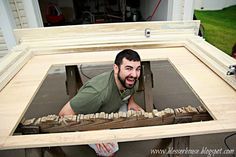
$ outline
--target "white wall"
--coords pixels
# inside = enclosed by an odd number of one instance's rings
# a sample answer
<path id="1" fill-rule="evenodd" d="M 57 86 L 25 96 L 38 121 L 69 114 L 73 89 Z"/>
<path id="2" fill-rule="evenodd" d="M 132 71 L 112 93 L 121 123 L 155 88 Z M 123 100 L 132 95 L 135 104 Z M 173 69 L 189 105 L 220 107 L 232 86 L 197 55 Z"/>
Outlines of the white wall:
<path id="1" fill-rule="evenodd" d="M 193 19 L 194 5 L 194 0 L 168 0 L 168 20 L 176 21 L 183 20 L 191 20 Z"/>
<path id="2" fill-rule="evenodd" d="M 33 0 L 23 0 L 24 8 L 24 10 L 26 14 L 28 25 L 28 27 L 32 28 L 43 27 L 43 24 L 40 10 L 39 5 L 37 0 L 31 1 Z"/>
<path id="3" fill-rule="evenodd" d="M 192 20 L 193 18 L 194 4 L 194 0 L 162 0 L 159 6 L 157 11 L 153 17 L 152 21 L 163 21 L 170 20 L 168 21 L 185 20 Z M 141 0 L 140 10 L 142 15 L 145 19 L 152 14 L 153 10 L 154 10 L 156 5 L 158 1 L 156 0 Z"/>
<path id="4" fill-rule="evenodd" d="M 194 0 L 185 0 L 184 3 L 184 9 L 183 16 L 183 20 L 192 20 L 193 19 L 194 9 Z"/>
<path id="5" fill-rule="evenodd" d="M 194 7 L 197 10 L 220 10 L 227 7 L 234 5 L 236 5 L 236 0 L 195 0 Z"/>
<path id="6" fill-rule="evenodd" d="M 173 0 L 172 16 L 171 20 L 175 21 L 179 20 L 183 20 L 184 8 L 184 0 Z"/>
<path id="7" fill-rule="evenodd" d="M 2 32 L 3 35 L 8 49 L 9 50 L 14 46 L 16 45 L 15 37 L 14 36 L 13 31 L 16 27 L 10 7 L 10 4 L 5 0 L 0 0 L 0 25 Z"/>

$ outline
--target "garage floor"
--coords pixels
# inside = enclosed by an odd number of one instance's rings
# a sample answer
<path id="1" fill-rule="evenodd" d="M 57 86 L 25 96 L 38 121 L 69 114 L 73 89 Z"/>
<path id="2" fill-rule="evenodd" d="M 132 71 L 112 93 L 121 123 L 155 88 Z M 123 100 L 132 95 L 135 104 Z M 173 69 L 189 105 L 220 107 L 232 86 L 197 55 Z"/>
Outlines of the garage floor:
<path id="1" fill-rule="evenodd" d="M 154 103 L 155 106 L 159 111 L 168 107 L 175 108 L 189 105 L 196 106 L 202 105 L 201 101 L 190 87 L 186 83 L 174 68 L 171 63 L 166 60 L 151 62 L 151 67 L 154 78 L 154 89 L 153 87 Z M 67 93 L 66 95 L 65 81 L 66 79 L 64 67 L 55 66 L 51 68 L 48 75 L 27 111 L 24 118 L 39 117 L 50 114 L 58 114 L 63 105 L 69 100 Z M 197 151 L 198 149 L 199 153 L 195 155 L 189 155 L 194 157 L 203 156 L 214 156 L 210 154 L 205 151 L 212 151 L 217 154 L 213 155 L 218 157 L 233 156 L 232 154 L 228 155 L 222 153 L 227 149 L 224 143 L 224 138 L 232 133 L 220 133 L 216 134 L 213 134 L 197 136 L 190 136 L 190 149 Z M 116 157 L 137 157 L 156 156 L 150 152 L 159 144 L 160 140 L 148 140 L 146 141 L 124 142 L 119 143 L 120 149 L 116 155 Z M 68 146 L 62 147 L 68 157 L 92 157 L 96 155 L 92 149 L 86 145 L 80 146 Z M 83 65 L 79 72 L 85 74 L 81 76 L 84 83 L 87 79 L 85 76 L 93 77 L 112 68 L 112 64 L 107 65 Z M 15 150 L 0 150 L 0 157 L 17 157 L 23 157 L 25 154 L 24 149 L 19 149 Z M 234 150 L 236 150 L 236 136 L 233 136 L 227 140 L 229 146 L 235 154 Z M 143 93 L 138 93 L 136 96 L 136 101 L 143 107 Z M 51 156 L 47 151 L 44 156 Z"/>

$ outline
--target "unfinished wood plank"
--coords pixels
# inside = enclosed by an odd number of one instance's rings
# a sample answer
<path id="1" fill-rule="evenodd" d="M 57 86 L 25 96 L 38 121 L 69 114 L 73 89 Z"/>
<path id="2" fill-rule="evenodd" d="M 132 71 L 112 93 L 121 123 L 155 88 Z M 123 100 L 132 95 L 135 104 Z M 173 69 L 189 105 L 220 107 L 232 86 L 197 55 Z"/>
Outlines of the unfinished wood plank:
<path id="1" fill-rule="evenodd" d="M 1 69 L 0 73 L 3 73 L 0 76 L 0 92 L 4 87 L 12 78 L 29 60 L 32 56 L 32 53 L 30 52 L 26 52 L 21 55 L 14 56 L 14 59 L 16 56 L 17 60 L 13 59 L 14 60 L 10 62 L 12 63 L 6 63 L 6 67 L 5 65 L 2 70 Z M 3 60 L 4 63 L 2 64 L 5 64 L 5 61 Z M 11 55 L 10 57 L 12 57 Z"/>
<path id="2" fill-rule="evenodd" d="M 236 60 L 231 57 L 228 56 L 223 54 L 223 52 L 218 49 L 214 47 L 208 43 L 195 37 L 195 38 L 187 41 L 191 43 L 192 44 L 186 44 L 186 48 L 188 48 L 193 54 L 197 56 L 208 66 L 214 71 L 223 79 L 236 90 L 236 79 L 235 75 L 229 76 L 227 74 L 230 65 L 236 65 Z"/>
<path id="3" fill-rule="evenodd" d="M 63 51 L 67 53 L 68 53 L 74 48 L 78 48 L 83 49 L 91 47 L 90 49 L 104 50 L 104 47 L 112 47 L 114 48 L 110 50 L 114 50 L 115 46 L 118 48 L 123 46 L 121 45 L 129 45 L 133 47 L 140 47 L 140 44 L 144 46 L 146 44 L 147 46 L 149 42 L 156 42 L 156 48 L 157 46 L 161 44 L 167 42 L 172 42 L 179 43 L 179 41 L 184 41 L 189 38 L 193 37 L 193 35 L 191 34 L 184 34 L 179 35 L 174 35 L 170 37 L 169 36 L 161 35 L 155 36 L 151 38 L 139 37 L 136 36 L 127 38 L 126 35 L 122 35 L 113 39 L 115 37 L 104 37 L 104 36 L 93 41 L 93 40 L 77 38 L 68 39 L 52 40 L 29 42 L 25 42 L 21 44 L 24 45 L 30 45 L 31 49 L 37 52 L 35 55 L 44 53 L 40 50 L 52 50 L 59 49 L 59 50 L 63 49 L 67 49 L 69 52 Z M 155 46 L 155 45 L 152 45 L 152 47 Z M 70 42 L 66 41 L 70 40 Z M 56 53 L 60 53 L 62 52 L 58 52 Z"/>
<path id="4" fill-rule="evenodd" d="M 136 49 L 144 49 L 157 48 L 176 47 L 181 47 L 185 44 L 183 42 L 179 41 L 170 41 L 166 42 L 158 41 L 142 42 L 144 41 L 139 42 L 135 41 L 137 42 L 114 43 L 108 44 L 91 45 L 93 44 L 83 45 L 78 45 L 78 42 L 77 42 L 73 44 L 61 46 L 61 44 L 55 47 L 47 47 L 36 44 L 35 47 L 31 45 L 32 46 L 32 50 L 35 52 L 35 55 L 57 54 L 70 53 L 81 53 L 97 51 L 112 51 L 115 49 L 125 49 L 129 48 Z"/>
<path id="5" fill-rule="evenodd" d="M 29 63 L 23 68 L 17 76 L 23 76 L 23 71 L 27 77 L 32 76 L 32 83 L 36 85 L 34 88 L 27 88 L 24 83 L 19 91 L 22 94 L 14 94 L 15 98 L 21 101 L 23 103 L 13 101 L 10 95 L 6 95 L 1 92 L 0 97 L 1 104 L 7 104 L 1 107 L 1 112 L 4 108 L 8 108 L 11 106 L 17 106 L 19 109 L 17 114 L 14 113 L 13 120 L 6 124 L 1 121 L 2 124 L 8 126 L 8 128 L 13 128 L 17 124 L 17 120 L 21 113 L 23 112 L 22 109 L 27 107 L 26 103 L 34 92 L 40 84 L 40 79 L 37 80 L 36 78 L 44 78 L 46 74 L 48 69 L 43 69 L 46 64 L 48 68 L 51 67 L 47 65 L 60 64 L 70 64 L 86 62 L 91 62 L 95 61 L 99 62 L 106 61 L 112 61 L 118 51 L 107 51 L 103 52 L 95 52 L 63 54 L 39 56 L 33 57 Z M 199 86 L 194 78 L 198 78 L 199 74 L 193 69 L 194 65 L 196 70 L 202 63 L 191 55 L 185 48 L 177 48 L 171 48 L 149 49 L 136 49 L 140 54 L 142 59 L 147 60 L 153 60 L 153 58 L 168 58 L 176 67 L 181 73 L 191 86 L 193 86 L 199 96 L 203 102 L 208 102 L 204 105 L 211 108 L 211 103 L 213 108 L 215 106 L 220 106 L 224 101 L 214 101 L 212 104 L 209 98 L 212 97 L 212 92 L 216 96 L 222 96 L 223 89 L 227 89 L 226 94 L 233 98 L 235 97 L 235 91 L 231 90 L 228 90 L 230 87 L 216 76 L 212 71 L 208 70 L 204 70 L 205 66 L 203 64 L 201 67 L 201 76 L 205 76 L 206 78 L 210 75 L 212 82 L 205 80 L 200 83 L 205 85 L 203 86 Z M 8 91 L 9 92 L 10 87 L 14 87 L 14 83 L 20 82 L 19 77 L 17 77 L 4 89 L 4 93 Z M 202 127 L 202 123 L 199 123 L 195 129 L 193 128 L 191 129 L 195 130 L 193 134 L 198 134 L 202 132 L 200 130 L 204 130 Z M 10 133 L 12 129 L 7 130 L 2 127 L 1 135 L 6 135 Z M 203 132 L 211 132 L 216 131 L 217 122 L 210 130 Z M 17 147 L 17 144 L 10 143 L 12 144 L 2 147 L 4 148 Z M 217 110 L 208 110 L 213 115 L 217 114 Z M 191 68 L 191 70 L 186 70 L 181 67 L 186 66 Z M 234 127 L 227 122 L 228 126 L 223 127 L 228 128 Z M 228 104 L 230 101 L 233 103 L 233 99 L 228 99 Z M 160 134 L 160 132 L 156 130 L 156 131 L 155 135 Z M 43 139 L 47 136 L 44 135 L 39 137 Z M 33 69 L 39 69 L 36 74 Z M 216 88 L 212 89 L 212 85 L 216 85 Z M 2 116 L 1 119 L 6 119 L 6 116 Z M 190 130 L 186 133 L 184 130 L 184 134 L 189 134 Z M 55 145 L 60 145 L 58 140 Z M 19 142 L 18 145 L 20 147 L 23 145 Z M 91 56 L 92 55 L 97 59 L 92 59 Z M 227 110 L 235 110 L 231 107 Z M 220 89 L 218 86 L 219 82 L 221 84 Z M 201 94 L 208 89 L 207 93 Z M 227 129 L 217 129 L 222 131 Z M 43 60 L 44 65 L 40 64 Z M 15 89 L 11 91 L 18 92 Z M 0 115 L 5 115 L 3 111 L 2 113 Z M 223 118 L 228 119 L 228 117 L 226 116 Z M 32 142 L 31 139 L 25 138 Z M 39 144 L 34 143 L 34 145 L 41 145 Z M 161 136 L 166 137 L 162 133 Z M 27 68 L 32 68 L 32 71 Z M 30 80 L 27 80 L 28 85 Z M 27 93 L 20 91 L 27 91 Z M 62 137 L 67 136 L 63 134 Z M 9 135 L 8 140 L 3 143 L 9 141 Z M 41 144 L 50 145 L 49 143 L 45 144 Z M 28 147 L 32 146 L 31 143 Z M 148 138 L 146 135 L 144 138 Z M 160 137 L 159 135 L 154 137 Z M 128 137 L 127 140 L 131 140 Z M 37 141 L 43 141 L 42 139 Z M 196 131 L 200 128 L 202 129 Z"/>
<path id="6" fill-rule="evenodd" d="M 151 36 L 155 34 L 155 31 L 161 30 L 170 35 L 172 30 L 177 30 L 179 31 L 174 31 L 174 33 L 180 33 L 178 34 L 185 32 L 182 30 L 186 30 L 189 34 L 193 34 L 197 35 L 199 29 L 200 21 L 177 21 L 179 22 L 171 21 L 159 22 L 161 21 L 157 22 L 141 22 L 135 23 L 137 22 L 129 23 L 116 23 L 110 24 L 88 25 L 73 26 L 61 27 L 55 27 L 51 28 L 49 27 L 42 29 L 38 28 L 28 29 L 22 29 L 14 31 L 17 41 L 25 41 L 29 38 L 32 42 L 32 36 L 34 37 L 33 39 L 49 39 L 56 36 L 58 38 L 63 38 L 69 36 L 75 36 L 73 37 L 80 36 L 80 37 L 87 36 L 98 36 L 101 34 L 106 35 L 106 36 L 110 35 L 110 36 L 122 33 L 122 34 L 127 35 L 126 37 L 133 33 L 134 34 L 144 36 L 144 34 L 145 28 L 149 28 L 153 33 L 151 31 Z"/>
<path id="7" fill-rule="evenodd" d="M 190 135 L 194 135 L 198 134 L 199 135 L 213 133 L 218 133 L 223 132 L 227 130 L 229 132 L 234 130 L 232 123 L 236 122 L 235 120 L 230 121 L 226 120 L 219 120 L 217 121 L 207 121 L 203 122 L 189 123 L 174 125 L 167 125 L 148 127 L 143 127 L 124 129 L 106 130 L 102 130 L 79 132 L 58 133 L 54 134 L 42 134 L 27 136 L 10 136 L 4 144 L 2 148 L 8 149 L 19 148 L 29 148 L 33 146 L 41 147 L 46 146 L 54 146 L 77 145 L 98 143 L 115 141 L 119 142 L 130 141 L 135 141 L 151 139 L 158 139 L 172 137 L 176 137 L 183 136 L 187 134 Z M 201 125 L 201 129 L 197 132 L 192 131 Z M 24 141 L 24 143 L 21 142 Z"/>

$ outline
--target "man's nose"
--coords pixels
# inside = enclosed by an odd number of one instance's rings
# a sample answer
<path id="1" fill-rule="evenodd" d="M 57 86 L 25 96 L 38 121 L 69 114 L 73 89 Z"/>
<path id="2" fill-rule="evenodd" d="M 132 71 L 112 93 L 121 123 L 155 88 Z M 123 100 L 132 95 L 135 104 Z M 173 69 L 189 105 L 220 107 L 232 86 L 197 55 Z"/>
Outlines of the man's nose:
<path id="1" fill-rule="evenodd" d="M 131 76 L 135 78 L 139 77 L 138 76 L 138 72 L 136 70 L 132 70 Z"/>

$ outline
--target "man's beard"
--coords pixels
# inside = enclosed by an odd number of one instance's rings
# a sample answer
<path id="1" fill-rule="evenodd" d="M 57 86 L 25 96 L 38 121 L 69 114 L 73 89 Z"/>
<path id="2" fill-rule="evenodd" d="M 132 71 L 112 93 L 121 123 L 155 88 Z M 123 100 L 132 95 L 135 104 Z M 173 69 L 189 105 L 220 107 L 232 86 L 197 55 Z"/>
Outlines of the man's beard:
<path id="1" fill-rule="evenodd" d="M 130 89 L 134 87 L 137 81 L 137 77 L 127 76 L 126 75 L 125 79 L 122 79 L 120 76 L 120 70 L 119 68 L 118 77 L 118 78 L 123 87 L 127 88 L 125 89 Z M 125 82 L 127 78 L 133 78 L 135 80 L 133 84 L 132 85 L 128 84 L 125 83 Z"/>

